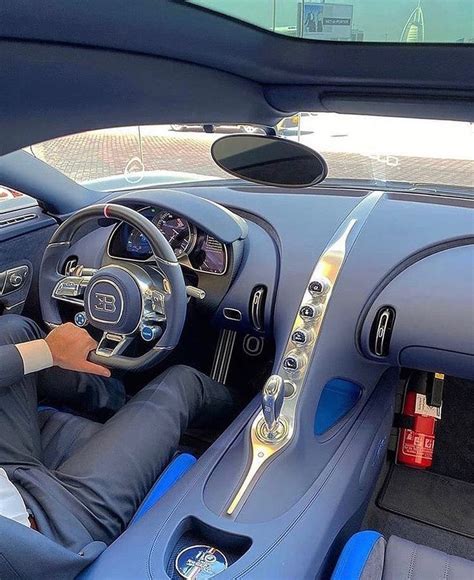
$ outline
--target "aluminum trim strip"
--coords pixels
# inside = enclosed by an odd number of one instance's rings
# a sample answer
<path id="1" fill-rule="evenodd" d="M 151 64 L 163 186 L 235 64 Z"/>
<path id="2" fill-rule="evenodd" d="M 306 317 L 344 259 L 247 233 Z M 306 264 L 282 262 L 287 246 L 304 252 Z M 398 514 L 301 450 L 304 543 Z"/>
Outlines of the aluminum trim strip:
<path id="1" fill-rule="evenodd" d="M 297 407 L 305 385 L 305 380 L 315 352 L 323 323 L 333 290 L 348 254 L 369 215 L 384 194 L 380 191 L 374 191 L 363 199 L 346 218 L 337 230 L 319 259 L 306 285 L 283 355 L 276 372 L 286 381 L 291 381 L 295 389 L 291 397 L 285 398 L 281 412 L 280 418 L 286 425 L 286 435 L 275 442 L 264 441 L 258 436 L 259 427 L 264 420 L 262 410 L 255 416 L 250 427 L 251 462 L 240 486 L 229 503 L 226 514 L 232 517 L 242 505 L 271 458 L 282 451 L 291 441 L 295 432 Z M 300 328 L 312 331 L 313 340 L 303 347 L 296 347 L 291 339 L 294 331 Z M 288 355 L 294 355 L 302 361 L 302 367 L 299 371 L 293 372 L 286 369 L 283 364 Z M 322 280 L 326 287 L 320 296 L 315 297 L 309 290 L 309 283 L 315 280 Z M 316 308 L 317 315 L 309 320 L 301 316 L 300 311 L 304 305 L 310 305 Z"/>

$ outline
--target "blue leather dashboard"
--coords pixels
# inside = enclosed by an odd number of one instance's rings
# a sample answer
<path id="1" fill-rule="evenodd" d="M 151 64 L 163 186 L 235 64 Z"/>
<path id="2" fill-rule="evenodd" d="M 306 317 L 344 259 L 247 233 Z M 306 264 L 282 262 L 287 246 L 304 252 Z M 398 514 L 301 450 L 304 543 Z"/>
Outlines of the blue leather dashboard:
<path id="1" fill-rule="evenodd" d="M 472 378 L 474 311 L 472 304 L 473 288 L 472 251 L 474 236 L 472 201 L 423 195 L 386 193 L 379 199 L 355 239 L 335 285 L 308 373 L 297 412 L 297 426 L 292 443 L 278 461 L 270 461 L 241 507 L 232 517 L 223 515 L 249 461 L 247 424 L 261 402 L 254 400 L 178 484 L 136 524 L 128 529 L 88 570 L 88 578 L 162 577 L 174 540 L 194 526 L 225 543 L 225 538 L 246 538 L 244 553 L 222 577 L 318 577 L 315 562 L 321 563 L 341 528 L 354 517 L 373 485 L 379 471 L 391 424 L 393 393 L 399 363 L 458 373 Z M 224 305 L 247 303 L 249 289 L 264 281 L 271 293 L 271 323 L 264 331 L 273 334 L 276 346 L 275 369 L 279 366 L 309 276 L 331 237 L 348 215 L 357 207 L 366 192 L 320 187 L 298 194 L 252 186 L 199 185 L 183 188 L 186 193 L 218 203 L 245 219 L 249 229 L 238 269 L 213 315 L 220 324 L 244 330 L 248 321 L 230 322 L 221 315 Z M 324 434 L 314 433 L 316 411 L 323 387 L 337 378 L 360 385 L 360 395 L 350 412 Z M 368 343 L 373 315 L 385 304 L 397 310 L 388 356 L 374 357 Z M 161 190 L 147 190 L 146 199 L 160 206 Z M 104 245 L 109 231 L 103 229 L 95 243 Z M 282 553 L 288 554 L 288 568 L 281 570 Z M 289 557 L 297 548 L 298 558 Z M 437 357 L 427 357 L 435 349 Z"/>
<path id="2" fill-rule="evenodd" d="M 464 376 L 474 376 L 471 357 L 474 353 L 470 315 L 472 310 L 474 220 L 472 202 L 437 196 L 421 196 L 390 193 L 378 204 L 361 234 L 345 267 L 337 290 L 341 295 L 337 302 L 339 311 L 351 309 L 346 319 L 356 321 L 347 331 L 365 356 L 387 366 L 408 364 L 424 368 L 433 360 L 431 349 L 437 349 L 445 364 L 437 358 L 440 369 Z M 327 241 L 345 215 L 357 205 L 363 192 L 356 190 L 314 189 L 303 195 L 272 189 L 270 198 L 268 189 L 248 186 L 226 187 L 197 185 L 177 190 L 158 189 L 111 196 L 107 199 L 127 203 L 152 204 L 175 211 L 228 245 L 245 241 L 228 285 L 220 287 L 211 301 L 215 319 L 220 325 L 244 331 L 251 329 L 247 314 L 250 291 L 261 284 L 269 290 L 266 319 L 270 321 L 273 300 L 276 296 L 273 324 L 266 326 L 267 333 L 275 333 L 277 345 L 285 341 L 300 295 L 294 290 L 298 280 L 303 290 L 305 280 Z M 386 358 L 374 357 L 369 345 L 370 328 L 376 312 L 384 304 L 393 304 L 396 312 L 392 351 Z M 88 235 L 74 250 L 89 256 L 103 254 L 110 228 Z M 236 323 L 223 316 L 223 308 L 235 308 L 243 313 L 242 320 Z M 204 275 L 200 281 L 211 295 L 215 288 Z M 418 227 L 428 220 L 431 227 Z M 460 358 L 452 357 L 452 353 L 460 353 Z"/>

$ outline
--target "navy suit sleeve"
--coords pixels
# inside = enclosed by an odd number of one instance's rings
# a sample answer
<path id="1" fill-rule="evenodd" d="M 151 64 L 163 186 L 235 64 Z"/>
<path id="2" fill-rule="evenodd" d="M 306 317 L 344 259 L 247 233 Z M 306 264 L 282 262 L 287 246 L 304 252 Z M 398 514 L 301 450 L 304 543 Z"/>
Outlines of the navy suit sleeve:
<path id="1" fill-rule="evenodd" d="M 24 368 L 23 361 L 19 352 L 14 345 L 6 345 L 4 346 L 0 346 L 0 388 L 10 386 L 21 381 L 25 375 L 24 374 Z"/>

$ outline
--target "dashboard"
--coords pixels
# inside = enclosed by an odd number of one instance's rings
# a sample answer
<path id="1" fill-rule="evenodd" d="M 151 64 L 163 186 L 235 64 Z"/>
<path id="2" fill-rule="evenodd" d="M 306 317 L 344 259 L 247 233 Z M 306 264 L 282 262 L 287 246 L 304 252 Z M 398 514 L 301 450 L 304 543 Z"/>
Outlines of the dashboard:
<path id="1" fill-rule="evenodd" d="M 329 308 L 319 349 L 327 343 L 325 373 L 317 381 L 323 383 L 345 374 L 365 386 L 373 367 L 360 366 L 360 375 L 354 371 L 348 352 L 383 369 L 392 366 L 431 369 L 466 378 L 473 377 L 472 323 L 467 314 L 471 312 L 472 278 L 463 273 L 472 271 L 472 201 L 463 199 L 455 200 L 447 197 L 387 192 L 380 199 L 368 216 L 344 265 L 333 295 L 337 308 Z M 220 328 L 269 336 L 277 344 L 286 344 L 301 297 L 301 291 L 318 258 L 347 215 L 356 209 L 370 191 L 318 189 L 307 195 L 280 192 L 274 196 L 250 187 L 246 189 L 217 185 L 212 187 L 190 186 L 181 190 L 150 190 L 110 196 L 109 200 L 131 206 L 144 214 L 165 236 L 188 275 L 188 283 L 206 292 L 206 298 L 193 304 Z M 84 264 L 99 268 L 107 257 L 146 263 L 152 260 L 149 241 L 128 225 L 122 223 L 96 230 L 70 250 Z M 373 343 L 373 330 L 387 308 L 392 312 L 393 324 L 382 352 Z M 255 301 L 262 293 L 264 314 L 256 312 Z M 445 290 L 445 274 L 449 271 L 449 286 L 456 296 Z M 433 227 L 419 228 L 428 216 Z M 429 303 L 423 300 L 429 287 Z"/>
<path id="2" fill-rule="evenodd" d="M 200 229 L 188 220 L 170 211 L 151 206 L 138 210 L 157 227 L 171 246 L 180 263 L 198 272 L 215 275 L 224 275 L 228 268 L 228 254 L 227 247 L 220 241 Z M 110 257 L 136 261 L 146 261 L 152 258 L 152 252 L 148 239 L 140 232 L 127 224 L 121 223 L 113 232 L 110 239 L 108 251 Z"/>

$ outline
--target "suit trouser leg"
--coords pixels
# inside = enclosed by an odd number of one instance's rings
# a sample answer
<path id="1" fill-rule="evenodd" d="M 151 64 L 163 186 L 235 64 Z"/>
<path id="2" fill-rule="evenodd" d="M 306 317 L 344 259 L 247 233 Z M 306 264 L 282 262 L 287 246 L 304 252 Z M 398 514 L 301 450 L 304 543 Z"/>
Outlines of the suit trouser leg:
<path id="1" fill-rule="evenodd" d="M 31 410 L 36 408 L 37 399 L 42 400 L 46 399 L 48 403 L 62 407 L 66 407 L 72 411 L 82 414 L 86 414 L 92 418 L 106 419 L 125 404 L 125 390 L 122 383 L 116 379 L 109 379 L 93 375 L 65 370 L 58 367 L 54 367 L 40 372 L 26 376 L 20 385 L 11 385 L 15 392 L 15 399 L 24 407 L 20 412 L 28 411 L 29 415 L 28 420 L 32 420 Z M 44 338 L 45 334 L 36 323 L 24 317 L 13 315 L 0 316 L 0 345 L 14 344 Z M 4 401 L 6 414 L 10 409 L 10 403 Z M 14 419 L 13 407 L 11 414 Z"/>
<path id="2" fill-rule="evenodd" d="M 190 423 L 196 420 L 217 422 L 230 420 L 238 409 L 235 393 L 188 366 L 171 367 L 141 391 L 105 425 L 90 441 L 58 468 L 56 475 L 62 483 L 93 515 L 88 526 L 93 538 L 109 543 L 119 535 L 134 515 L 139 505 L 177 449 L 181 435 Z"/>
<path id="3" fill-rule="evenodd" d="M 40 524 L 40 530 L 67 547 L 75 548 L 82 546 L 91 539 L 111 542 L 123 531 L 147 493 L 178 447 L 181 435 L 192 422 L 213 425 L 230 420 L 238 408 L 236 395 L 231 390 L 188 367 L 178 366 L 170 369 L 155 379 L 101 427 L 100 431 L 54 472 L 49 471 L 41 464 L 41 444 L 37 416 L 37 375 L 26 376 L 19 384 L 2 390 L 3 397 L 0 401 L 0 465 L 4 466 L 14 482 L 21 487 L 22 494 Z M 13 344 L 42 337 L 41 331 L 34 323 L 20 317 L 0 317 L 0 344 Z"/>
<path id="4" fill-rule="evenodd" d="M 50 378 L 53 368 L 39 373 L 32 373 L 8 387 L 1 387 L 0 392 L 0 466 L 4 468 L 12 482 L 16 485 L 23 497 L 27 506 L 43 518 L 43 524 L 48 536 L 58 540 L 65 545 L 74 546 L 76 540 L 83 545 L 92 539 L 81 519 L 82 506 L 79 506 L 76 517 L 70 516 L 61 520 L 61 511 L 64 517 L 64 506 L 69 504 L 72 510 L 77 502 L 73 496 L 64 498 L 65 490 L 55 475 L 44 466 L 37 406 L 37 391 L 42 390 L 43 394 L 48 394 L 48 386 L 41 379 L 46 376 L 51 386 L 55 385 L 69 402 L 73 403 L 82 397 L 79 403 L 84 404 L 85 399 L 79 388 L 84 385 L 98 387 L 89 375 L 64 371 L 57 384 Z M 45 335 L 34 322 L 19 316 L 0 316 L 0 345 L 16 344 L 41 338 Z M 54 521 L 49 526 L 49 513 L 55 514 L 56 511 L 60 530 L 56 534 Z M 107 385 L 105 380 L 101 386 L 106 389 Z M 85 394 L 92 393 L 90 388 Z"/>
<path id="5" fill-rule="evenodd" d="M 31 465 L 38 465 L 42 454 L 37 412 L 37 375 L 26 375 L 21 381 L 11 386 L 0 389 L 0 466 L 4 467 L 8 473 L 10 465 L 26 464 Z M 24 318 L 9 315 L 0 317 L 0 345 L 16 344 L 40 338 L 41 332 L 35 323 Z"/>

